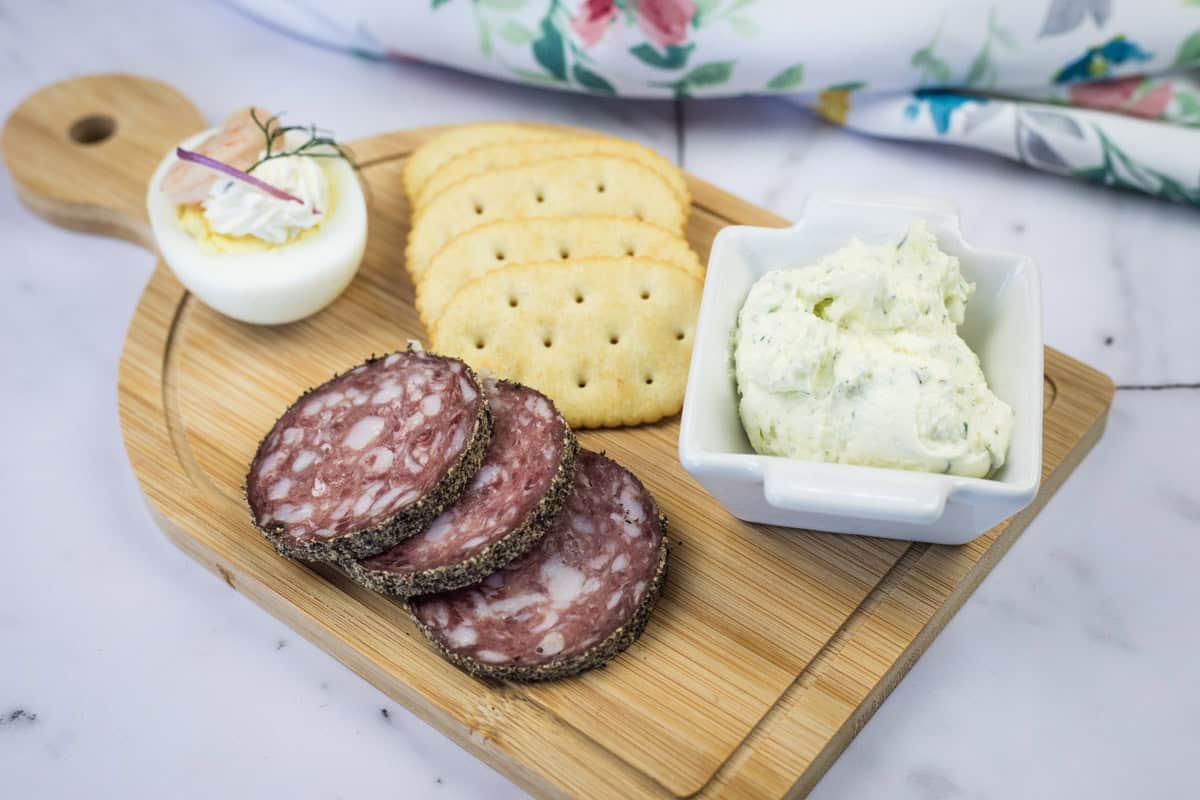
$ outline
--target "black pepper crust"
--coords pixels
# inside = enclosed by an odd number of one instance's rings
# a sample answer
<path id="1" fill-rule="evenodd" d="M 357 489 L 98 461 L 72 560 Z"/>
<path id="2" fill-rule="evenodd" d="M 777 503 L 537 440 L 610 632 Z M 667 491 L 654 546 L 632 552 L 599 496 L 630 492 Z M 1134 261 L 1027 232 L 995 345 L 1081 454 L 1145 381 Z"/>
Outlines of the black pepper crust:
<path id="1" fill-rule="evenodd" d="M 481 466 L 491 438 L 493 421 L 485 392 L 477 375 L 466 363 L 462 361 L 466 374 L 480 397 L 480 406 L 467 444 L 462 454 L 443 476 L 423 497 L 375 527 L 347 532 L 331 538 L 298 542 L 284 533 L 282 525 L 259 526 L 249 502 L 248 488 L 249 479 L 260 459 L 270 433 L 278 423 L 278 418 L 260 442 L 243 485 L 243 497 L 250 512 L 251 523 L 282 556 L 309 561 L 336 562 L 366 558 L 384 551 L 421 531 L 448 506 L 461 496 Z M 328 386 L 347 373 L 338 373 L 320 386 L 307 390 L 285 410 L 284 414 L 311 394 Z M 373 363 L 391 354 L 371 357 L 350 370 Z M 461 361 L 452 357 L 429 353 L 448 360 Z M 410 344 L 404 353 L 417 350 Z"/>
<path id="2" fill-rule="evenodd" d="M 530 682 L 560 679 L 603 666 L 635 642 L 643 632 L 664 584 L 668 565 L 667 518 L 659 512 L 658 520 L 662 537 L 655 573 L 645 597 L 628 621 L 614 631 L 602 642 L 583 652 L 558 660 L 539 665 L 492 665 L 452 652 L 433 636 L 431 629 L 424 625 L 413 611 L 410 601 L 406 606 L 410 617 L 441 656 L 457 667 L 477 678 Z"/>
<path id="3" fill-rule="evenodd" d="M 558 468 L 547 492 L 516 529 L 471 557 L 459 562 L 416 572 L 402 573 L 369 569 L 359 561 L 347 561 L 339 564 L 355 582 L 374 591 L 406 598 L 413 596 L 451 590 L 477 583 L 531 549 L 545 534 L 551 521 L 557 516 L 573 486 L 578 441 L 574 433 L 555 408 L 555 413 L 563 424 L 562 455 Z M 513 382 L 500 381 L 521 388 L 527 388 Z"/>

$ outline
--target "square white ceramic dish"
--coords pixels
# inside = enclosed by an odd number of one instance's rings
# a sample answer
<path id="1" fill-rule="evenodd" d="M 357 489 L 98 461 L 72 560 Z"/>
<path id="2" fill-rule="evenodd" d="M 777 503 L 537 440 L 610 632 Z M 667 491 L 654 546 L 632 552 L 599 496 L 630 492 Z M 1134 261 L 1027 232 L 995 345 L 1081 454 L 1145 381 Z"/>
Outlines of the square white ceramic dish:
<path id="1" fill-rule="evenodd" d="M 797 528 L 949 544 L 965 543 L 1031 503 L 1039 487 L 1042 461 L 1043 351 L 1040 282 L 1036 264 L 1028 257 L 971 247 L 962 237 L 956 212 L 947 204 L 928 199 L 881 195 L 825 195 L 810 196 L 798 221 L 790 228 L 728 227 L 719 232 L 712 247 L 698 321 L 680 429 L 679 454 L 684 468 L 733 514 L 746 521 Z M 808 264 L 858 238 L 869 244 L 897 243 L 910 223 L 924 219 L 944 251 L 959 258 L 965 277 L 977 286 L 959 333 L 979 357 L 990 388 L 1014 409 L 1015 425 L 1006 464 L 994 477 L 985 479 L 798 460 L 755 454 L 746 438 L 738 414 L 730 348 L 738 312 L 752 284 L 765 272 Z"/>

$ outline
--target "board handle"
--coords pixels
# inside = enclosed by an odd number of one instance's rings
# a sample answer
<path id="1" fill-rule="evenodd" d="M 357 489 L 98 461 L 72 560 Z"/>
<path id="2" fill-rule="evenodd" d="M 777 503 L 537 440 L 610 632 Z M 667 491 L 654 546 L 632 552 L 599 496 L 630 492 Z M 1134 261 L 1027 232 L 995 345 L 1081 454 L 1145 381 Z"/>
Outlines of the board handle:
<path id="1" fill-rule="evenodd" d="M 23 101 L 11 114 L 4 126 L 0 149 L 21 201 L 35 213 L 60 226 L 122 238 L 154 248 L 144 205 L 149 180 L 160 161 L 175 144 L 206 126 L 196 107 L 176 90 L 160 82 L 132 75 L 107 74 L 74 78 L 42 88 Z"/>

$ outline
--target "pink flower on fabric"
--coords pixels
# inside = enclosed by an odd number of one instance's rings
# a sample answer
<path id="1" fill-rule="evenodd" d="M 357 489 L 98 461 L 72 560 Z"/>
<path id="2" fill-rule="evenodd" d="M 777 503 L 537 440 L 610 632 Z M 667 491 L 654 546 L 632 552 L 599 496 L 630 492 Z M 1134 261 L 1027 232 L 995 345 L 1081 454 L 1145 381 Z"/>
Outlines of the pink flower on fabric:
<path id="1" fill-rule="evenodd" d="M 665 47 L 685 43 L 687 36 L 687 27 L 695 13 L 696 7 L 693 0 L 635 0 L 635 11 L 640 28 L 647 38 L 660 47 Z"/>
<path id="2" fill-rule="evenodd" d="M 1138 90 L 1144 79 L 1138 76 L 1114 80 L 1073 84 L 1068 91 L 1072 104 L 1094 109 L 1120 112 L 1142 117 L 1155 119 L 1161 117 L 1172 99 L 1172 85 L 1168 82 L 1162 83 L 1138 95 Z"/>
<path id="3" fill-rule="evenodd" d="M 591 47 L 601 39 L 610 21 L 617 13 L 614 0 L 586 0 L 578 13 L 571 21 L 572 27 L 585 47 Z"/>

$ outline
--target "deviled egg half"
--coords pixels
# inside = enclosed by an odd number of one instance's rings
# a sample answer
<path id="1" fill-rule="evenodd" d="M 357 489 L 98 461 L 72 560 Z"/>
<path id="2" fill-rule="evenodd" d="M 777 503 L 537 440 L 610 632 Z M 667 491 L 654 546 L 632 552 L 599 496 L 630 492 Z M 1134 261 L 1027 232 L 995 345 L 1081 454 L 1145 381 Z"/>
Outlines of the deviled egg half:
<path id="1" fill-rule="evenodd" d="M 151 228 L 162 257 L 186 288 L 215 310 L 241 321 L 259 324 L 285 324 L 309 316 L 333 301 L 352 280 L 362 260 L 367 236 L 367 206 L 352 166 L 335 142 L 309 127 L 283 126 L 275 116 L 252 107 L 233 113 L 220 128 L 190 136 L 162 161 L 150 182 L 147 203 Z"/>

